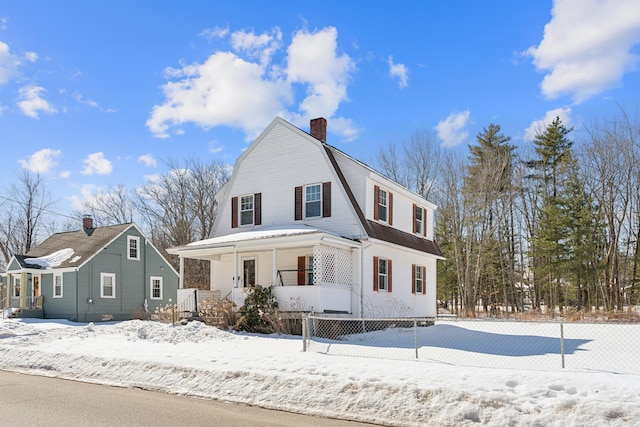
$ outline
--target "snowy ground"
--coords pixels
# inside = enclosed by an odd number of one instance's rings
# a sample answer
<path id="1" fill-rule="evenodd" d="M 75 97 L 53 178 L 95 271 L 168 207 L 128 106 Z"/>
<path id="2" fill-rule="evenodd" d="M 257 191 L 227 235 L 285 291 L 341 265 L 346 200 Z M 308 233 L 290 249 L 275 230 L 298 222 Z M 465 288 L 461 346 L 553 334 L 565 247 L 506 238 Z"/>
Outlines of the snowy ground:
<path id="1" fill-rule="evenodd" d="M 127 387 L 138 387 L 296 412 L 397 426 L 463 426 L 467 425 L 516 426 L 591 426 L 596 425 L 625 426 L 640 425 L 640 378 L 638 374 L 579 369 L 561 370 L 499 369 L 462 366 L 442 351 L 428 360 L 393 360 L 303 352 L 300 337 L 262 336 L 224 332 L 197 322 L 175 327 L 153 322 L 133 321 L 93 325 L 55 321 L 0 319 L 0 369 Z M 463 344 L 469 341 L 469 333 L 482 327 L 459 323 L 442 323 L 426 329 L 440 337 L 437 346 L 420 352 L 449 347 L 459 357 L 463 355 L 485 362 L 492 357 L 518 357 L 478 350 Z M 504 323 L 504 336 L 513 337 L 516 344 L 524 337 L 536 336 L 535 327 L 530 325 L 518 335 L 509 321 Z M 576 344 L 575 352 L 584 346 L 586 351 L 598 341 L 597 336 Z M 549 365 L 557 364 L 558 355 L 551 351 L 546 357 L 553 358 Z M 616 360 L 616 349 L 610 349 L 609 359 Z M 614 326 L 607 334 L 616 334 Z"/>

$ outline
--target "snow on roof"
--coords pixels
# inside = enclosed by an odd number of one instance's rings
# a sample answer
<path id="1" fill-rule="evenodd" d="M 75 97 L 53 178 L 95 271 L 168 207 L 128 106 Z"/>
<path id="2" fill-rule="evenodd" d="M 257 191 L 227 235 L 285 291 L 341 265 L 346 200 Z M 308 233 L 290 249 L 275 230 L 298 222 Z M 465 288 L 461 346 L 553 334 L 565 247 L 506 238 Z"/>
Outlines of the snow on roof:
<path id="1" fill-rule="evenodd" d="M 194 247 L 210 245 L 222 244 L 245 241 L 264 239 L 278 237 L 282 237 L 306 234 L 318 233 L 335 234 L 324 230 L 308 227 L 291 227 L 287 228 L 268 228 L 257 230 L 236 233 L 217 237 L 193 242 L 186 245 L 188 247 Z"/>
<path id="2" fill-rule="evenodd" d="M 28 264 L 37 265 L 44 269 L 48 269 L 53 268 L 58 266 L 68 259 L 74 254 L 74 250 L 70 248 L 65 248 L 52 253 L 51 254 L 35 258 L 25 258 L 24 262 Z"/>

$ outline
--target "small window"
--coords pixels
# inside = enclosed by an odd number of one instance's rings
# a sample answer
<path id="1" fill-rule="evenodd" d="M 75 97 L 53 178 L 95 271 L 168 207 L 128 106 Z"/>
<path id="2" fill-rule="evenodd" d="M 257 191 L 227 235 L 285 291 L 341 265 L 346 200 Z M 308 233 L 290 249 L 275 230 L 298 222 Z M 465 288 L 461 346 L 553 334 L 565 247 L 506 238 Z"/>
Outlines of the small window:
<path id="1" fill-rule="evenodd" d="M 423 267 L 418 265 L 419 266 L 415 266 L 415 289 L 416 293 L 423 293 L 424 289 L 424 279 L 423 275 L 424 273 L 424 269 Z"/>
<path id="2" fill-rule="evenodd" d="M 151 276 L 150 281 L 150 295 L 151 299 L 162 299 L 163 297 L 163 278 L 161 277 L 155 276 Z"/>
<path id="3" fill-rule="evenodd" d="M 100 284 L 101 284 L 100 288 L 101 298 L 116 298 L 116 275 L 112 273 L 100 273 Z"/>
<path id="4" fill-rule="evenodd" d="M 20 298 L 21 293 L 21 281 L 19 277 L 14 277 L 13 284 L 13 297 L 16 298 Z"/>
<path id="5" fill-rule="evenodd" d="M 388 290 L 388 266 L 387 259 L 379 258 L 378 261 L 378 290 Z"/>
<path id="6" fill-rule="evenodd" d="M 424 221 L 423 220 L 423 208 L 419 206 L 415 206 L 415 233 L 419 234 L 423 234 Z"/>
<path id="7" fill-rule="evenodd" d="M 322 212 L 321 207 L 321 184 L 315 184 L 313 185 L 309 185 L 305 187 L 305 218 L 316 217 L 320 217 Z"/>
<path id="8" fill-rule="evenodd" d="M 53 289 L 53 298 L 62 298 L 63 296 L 63 278 L 62 274 L 55 274 L 54 276 Z"/>
<path id="9" fill-rule="evenodd" d="M 127 236 L 127 246 L 128 250 L 127 257 L 130 260 L 140 260 L 140 238 L 136 236 Z"/>
<path id="10" fill-rule="evenodd" d="M 240 225 L 252 225 L 254 222 L 254 195 L 248 195 L 240 197 Z"/>
<path id="11" fill-rule="evenodd" d="M 388 192 L 382 189 L 378 189 L 378 218 L 380 221 L 387 222 L 388 220 Z"/>

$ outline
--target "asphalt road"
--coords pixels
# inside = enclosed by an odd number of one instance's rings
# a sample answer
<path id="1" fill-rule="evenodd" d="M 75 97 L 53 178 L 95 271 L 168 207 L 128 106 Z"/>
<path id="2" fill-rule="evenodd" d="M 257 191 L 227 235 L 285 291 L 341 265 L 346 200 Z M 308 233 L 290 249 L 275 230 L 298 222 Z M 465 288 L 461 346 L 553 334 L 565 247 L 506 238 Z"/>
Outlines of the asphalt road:
<path id="1" fill-rule="evenodd" d="M 292 426 L 347 427 L 372 426 L 368 424 L 321 418 L 209 400 L 172 395 L 160 392 L 106 386 L 38 376 L 19 374 L 0 370 L 0 425 L 13 426 L 48 426 L 154 426 L 232 426 L 253 427 Z"/>

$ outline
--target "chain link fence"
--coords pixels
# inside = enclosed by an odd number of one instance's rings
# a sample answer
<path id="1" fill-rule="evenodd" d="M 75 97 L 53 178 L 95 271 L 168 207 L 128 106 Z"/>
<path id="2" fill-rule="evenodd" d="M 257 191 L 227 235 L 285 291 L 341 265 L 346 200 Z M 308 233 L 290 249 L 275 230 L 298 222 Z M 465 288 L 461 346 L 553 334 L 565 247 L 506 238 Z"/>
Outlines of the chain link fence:
<path id="1" fill-rule="evenodd" d="M 541 370 L 558 370 L 562 369 L 640 374 L 640 323 L 593 323 L 567 322 L 563 320 L 535 321 L 472 320 L 413 318 L 379 319 L 332 317 L 308 315 L 303 318 L 303 350 L 333 355 L 412 360 L 474 367 Z"/>

